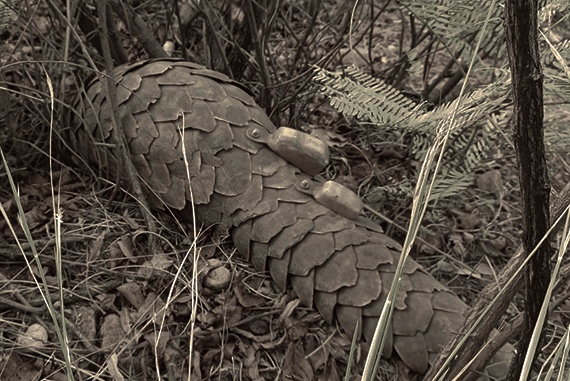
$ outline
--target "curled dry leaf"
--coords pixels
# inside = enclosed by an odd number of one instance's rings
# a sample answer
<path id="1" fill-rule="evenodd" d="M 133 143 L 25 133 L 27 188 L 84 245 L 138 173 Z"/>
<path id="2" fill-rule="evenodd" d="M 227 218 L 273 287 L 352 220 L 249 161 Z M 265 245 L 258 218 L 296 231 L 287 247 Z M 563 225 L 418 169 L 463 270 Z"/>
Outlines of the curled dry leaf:
<path id="1" fill-rule="evenodd" d="M 236 297 L 238 301 L 242 306 L 247 308 L 252 307 L 262 307 L 265 303 L 265 299 L 262 297 L 252 292 L 248 286 L 243 282 L 239 282 L 235 290 Z"/>
<path id="2" fill-rule="evenodd" d="M 131 236 L 123 236 L 119 242 L 118 240 L 118 245 L 125 257 L 129 258 L 129 259 L 134 261 L 133 248 L 133 244 Z"/>

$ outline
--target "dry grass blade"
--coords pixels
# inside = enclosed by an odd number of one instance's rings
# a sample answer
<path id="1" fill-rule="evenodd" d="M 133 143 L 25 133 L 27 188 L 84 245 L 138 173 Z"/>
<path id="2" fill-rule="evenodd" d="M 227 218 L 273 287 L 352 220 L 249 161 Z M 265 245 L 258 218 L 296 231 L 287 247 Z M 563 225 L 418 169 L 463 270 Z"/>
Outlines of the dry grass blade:
<path id="1" fill-rule="evenodd" d="M 26 217 L 18 191 L 10 172 L 9 167 L 1 147 L 0 148 L 0 155 L 9 180 L 13 196 L 18 209 L 20 225 L 24 233 L 29 244 L 35 259 L 35 264 L 38 268 L 41 279 L 41 284 L 34 278 L 37 289 L 39 290 L 51 316 L 65 362 L 66 369 L 70 380 L 74 380 L 73 371 L 73 367 L 68 345 L 66 324 L 63 309 L 61 314 L 57 313 L 51 296 L 49 284 L 46 279 L 30 229 L 27 223 Z M 34 274 L 31 263 L 27 259 L 26 254 L 20 243 L 17 235 L 3 206 L 0 203 L 0 210 L 12 233 L 19 247 L 28 267 L 30 274 Z M 58 272 L 59 278 L 58 287 L 61 296 L 63 291 L 63 286 L 61 280 L 61 272 Z M 61 246 L 56 243 L 56 253 L 61 252 Z M 63 306 L 63 297 L 60 302 Z M 58 259 L 56 254 L 56 263 Z M 62 263 L 60 258 L 59 263 Z"/>

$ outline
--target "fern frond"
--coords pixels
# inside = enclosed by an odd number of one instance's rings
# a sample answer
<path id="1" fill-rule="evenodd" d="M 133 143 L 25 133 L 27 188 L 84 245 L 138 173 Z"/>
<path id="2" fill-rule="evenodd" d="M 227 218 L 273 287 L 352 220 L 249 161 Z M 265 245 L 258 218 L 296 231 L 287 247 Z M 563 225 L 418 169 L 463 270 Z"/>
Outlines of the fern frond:
<path id="1" fill-rule="evenodd" d="M 13 0 L 0 0 L 0 33 L 2 33 L 7 29 L 10 24 L 12 13 L 13 4 Z"/>
<path id="2" fill-rule="evenodd" d="M 476 40 L 489 8 L 494 2 L 490 0 L 475 1 L 467 0 L 404 0 L 399 2 L 404 10 L 410 13 L 421 22 L 428 27 L 435 36 L 440 40 L 450 53 L 461 52 L 460 58 L 470 59 L 474 53 L 469 43 Z M 504 36 L 501 7 L 495 5 L 491 19 L 483 37 L 480 49 L 480 53 L 485 56 L 490 55 L 504 54 Z"/>
<path id="3" fill-rule="evenodd" d="M 570 9 L 570 3 L 566 0 L 553 0 L 547 2 L 543 8 L 539 9 L 538 16 L 539 23 L 543 23 L 549 21 L 553 15 L 560 14 L 567 14 Z"/>
<path id="4" fill-rule="evenodd" d="M 497 134 L 492 134 L 489 127 L 485 125 L 481 126 L 477 122 L 498 111 L 504 103 L 510 91 L 510 79 L 502 78 L 490 85 L 429 111 L 422 104 L 417 105 L 398 90 L 367 74 L 354 67 L 347 69 L 344 76 L 316 67 L 314 81 L 318 84 L 320 93 L 329 97 L 332 106 L 340 112 L 377 125 L 381 129 L 401 131 L 412 134 L 412 157 L 421 162 L 434 142 L 438 126 L 446 125 L 447 121 L 455 109 L 457 113 L 450 130 L 450 144 L 448 148 L 448 154 L 444 162 L 445 173 L 451 173 L 448 168 L 453 168 L 456 172 L 452 177 L 444 176 L 440 188 L 436 188 L 433 197 L 441 197 L 467 187 L 472 178 L 465 175 L 474 171 L 492 145 Z M 466 176 L 461 178 L 460 173 Z"/>
<path id="5" fill-rule="evenodd" d="M 347 69 L 346 76 L 334 73 L 315 67 L 316 74 L 313 80 L 319 85 L 318 91 L 322 94 L 329 97 L 331 104 L 334 108 L 348 116 L 355 116 L 359 119 L 368 121 L 388 129 L 397 129 L 431 135 L 435 134 L 435 126 L 450 115 L 449 114 L 459 103 L 456 120 L 451 130 L 468 122 L 475 120 L 486 114 L 494 112 L 501 106 L 508 94 L 510 81 L 504 81 L 500 80 L 491 85 L 473 92 L 428 112 L 425 109 L 424 104 L 416 104 L 398 90 L 371 76 L 353 67 Z"/>
<path id="6" fill-rule="evenodd" d="M 567 62 L 570 57 L 569 51 L 570 45 L 570 39 L 566 39 L 554 45 L 554 48 Z M 556 63 L 556 59 L 551 49 L 544 49 L 541 56 L 542 65 L 547 66 L 552 65 Z"/>
<path id="7" fill-rule="evenodd" d="M 555 95 L 559 97 L 562 101 L 566 102 L 570 102 L 570 81 L 564 76 L 557 76 L 546 73 L 544 76 L 544 91 L 545 95 Z"/>
<path id="8" fill-rule="evenodd" d="M 414 108 L 414 102 L 405 97 L 400 91 L 355 68 L 347 69 L 347 77 L 315 67 L 316 74 L 314 78 L 315 82 L 320 85 L 319 92 L 331 99 L 331 104 L 334 108 L 348 116 L 355 116 L 359 119 L 364 119 L 379 125 L 387 125 L 395 122 L 410 114 Z"/>
<path id="9" fill-rule="evenodd" d="M 472 172 L 468 173 L 452 170 L 437 178 L 435 181 L 429 200 L 430 201 L 448 197 L 452 197 L 468 189 L 474 182 L 476 175 Z"/>

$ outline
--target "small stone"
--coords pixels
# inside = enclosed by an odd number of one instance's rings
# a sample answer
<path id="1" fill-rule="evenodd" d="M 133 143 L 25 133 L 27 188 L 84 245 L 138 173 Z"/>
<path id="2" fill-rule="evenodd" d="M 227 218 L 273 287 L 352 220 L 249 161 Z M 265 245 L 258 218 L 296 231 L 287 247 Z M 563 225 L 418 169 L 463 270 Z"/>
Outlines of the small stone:
<path id="1" fill-rule="evenodd" d="M 32 324 L 28 329 L 25 334 L 18 337 L 18 343 L 24 347 L 33 348 L 42 348 L 46 345 L 48 338 L 47 332 L 44 327 L 38 324 Z"/>
<path id="2" fill-rule="evenodd" d="M 498 170 L 492 170 L 478 176 L 476 180 L 476 184 L 477 188 L 493 193 L 499 198 L 502 188 L 502 183 L 501 172 Z"/>
<path id="3" fill-rule="evenodd" d="M 223 267 L 218 267 L 209 272 L 206 276 L 204 280 L 204 285 L 209 288 L 215 291 L 220 291 L 224 289 L 229 285 L 231 277 L 231 273 L 227 268 Z"/>

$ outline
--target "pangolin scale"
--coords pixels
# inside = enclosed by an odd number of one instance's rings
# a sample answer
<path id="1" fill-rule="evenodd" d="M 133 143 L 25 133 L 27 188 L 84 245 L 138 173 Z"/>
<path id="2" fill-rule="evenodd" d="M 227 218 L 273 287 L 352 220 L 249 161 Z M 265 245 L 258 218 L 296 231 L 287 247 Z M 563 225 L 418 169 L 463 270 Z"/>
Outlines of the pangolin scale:
<path id="1" fill-rule="evenodd" d="M 277 129 L 251 96 L 239 85 L 224 75 L 195 64 L 173 59 L 156 59 L 118 67 L 113 73 L 117 84 L 117 105 L 133 162 L 145 187 L 149 204 L 161 209 L 165 205 L 191 218 L 190 189 L 182 147 L 186 150 L 197 217 L 205 225 L 222 223 L 229 227 L 238 252 L 260 271 L 268 270 L 277 286 L 283 291 L 289 284 L 306 306 L 316 308 L 329 323 L 336 319 L 350 336 L 358 322 L 365 340 L 372 340 L 376 324 L 391 284 L 400 253 L 400 245 L 384 234 L 379 226 L 362 216 L 347 216 L 319 201 L 311 189 L 322 187 L 322 180 L 291 164 L 257 137 L 276 134 Z M 408 259 L 394 311 L 390 335 L 383 354 L 389 358 L 394 350 L 412 370 L 423 374 L 440 349 L 462 325 L 467 305 L 412 260 Z M 88 162 L 104 171 L 111 179 L 116 177 L 118 161 L 107 143 L 113 144 L 117 137 L 111 121 L 112 108 L 96 78 L 88 86 L 85 94 L 77 104 L 77 110 L 81 116 L 72 123 L 70 143 Z"/>

